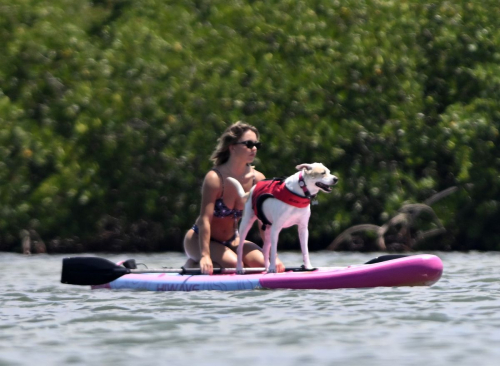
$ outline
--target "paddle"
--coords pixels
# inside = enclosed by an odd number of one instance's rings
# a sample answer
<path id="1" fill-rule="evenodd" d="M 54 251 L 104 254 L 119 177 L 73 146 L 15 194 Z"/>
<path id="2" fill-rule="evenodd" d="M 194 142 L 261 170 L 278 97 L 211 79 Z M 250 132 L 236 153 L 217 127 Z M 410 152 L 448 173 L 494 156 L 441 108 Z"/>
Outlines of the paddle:
<path id="1" fill-rule="evenodd" d="M 131 268 L 127 268 L 116 264 L 106 259 L 97 257 L 72 257 L 63 259 L 61 282 L 66 284 L 81 285 L 98 285 L 108 283 L 124 275 L 134 273 L 134 274 L 149 273 L 174 273 L 196 275 L 202 274 L 200 268 L 192 268 L 172 269 L 168 268 L 154 269 L 145 269 L 143 270 L 135 269 L 135 263 L 130 260 L 126 262 L 132 262 Z M 231 274 L 236 273 L 236 268 L 214 268 L 213 274 Z M 265 268 L 245 268 L 243 273 L 260 273 L 265 271 Z M 299 266 L 298 268 L 285 268 L 286 271 L 308 271 Z"/>
<path id="2" fill-rule="evenodd" d="M 127 274 L 156 273 L 174 273 L 196 275 L 201 273 L 200 268 L 192 268 L 172 269 L 168 268 L 154 269 L 145 269 L 143 270 L 135 269 L 135 261 L 129 260 L 124 263 L 128 268 L 124 266 L 118 265 L 106 259 L 97 257 L 72 257 L 63 259 L 61 283 L 76 285 L 99 285 L 108 283 Z M 398 258 L 405 257 L 405 255 L 384 255 L 368 261 L 366 264 L 372 264 Z M 229 274 L 236 273 L 236 268 L 214 268 L 213 274 Z M 245 268 L 243 273 L 260 273 L 265 271 L 265 268 Z M 305 271 L 310 271 L 303 267 L 285 268 L 285 271 L 292 271 L 296 272 Z"/>

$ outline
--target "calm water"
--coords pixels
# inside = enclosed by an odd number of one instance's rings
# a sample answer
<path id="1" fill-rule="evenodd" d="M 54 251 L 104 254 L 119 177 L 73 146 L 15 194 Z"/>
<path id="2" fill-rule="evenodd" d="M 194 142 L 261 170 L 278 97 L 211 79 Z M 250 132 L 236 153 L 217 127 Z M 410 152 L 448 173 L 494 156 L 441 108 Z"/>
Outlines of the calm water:
<path id="1" fill-rule="evenodd" d="M 61 256 L 30 256 L 0 253 L 0 270 L 2 281 L 0 296 L 0 365 L 196 365 L 255 365 L 264 364 L 287 365 L 418 365 L 497 365 L 500 358 L 500 253 L 437 253 L 444 262 L 443 278 L 432 287 L 334 290 L 262 290 L 235 292 L 162 293 L 100 290 L 94 291 L 87 288 L 60 284 Z M 335 266 L 362 263 L 378 255 L 321 252 L 312 254 L 312 264 L 318 266 Z M 178 267 L 184 262 L 181 253 L 164 254 L 100 255 L 112 260 L 134 258 L 153 267 L 167 266 Z M 285 252 L 280 255 L 285 264 L 291 266 L 300 265 L 301 257 L 299 252 Z"/>

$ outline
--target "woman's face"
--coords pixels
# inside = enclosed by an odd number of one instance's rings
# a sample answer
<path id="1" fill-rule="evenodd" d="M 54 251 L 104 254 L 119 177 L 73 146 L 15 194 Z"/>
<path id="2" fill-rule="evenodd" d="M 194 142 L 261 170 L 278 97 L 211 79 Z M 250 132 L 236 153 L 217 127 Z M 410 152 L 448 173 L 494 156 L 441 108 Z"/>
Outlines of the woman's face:
<path id="1" fill-rule="evenodd" d="M 257 151 L 257 146 L 248 147 L 246 144 L 255 145 L 251 143 L 255 143 L 259 142 L 256 135 L 253 131 L 249 130 L 242 135 L 238 141 L 233 147 L 233 153 L 238 156 L 247 159 L 245 159 L 247 163 L 251 163 L 255 158 Z"/>

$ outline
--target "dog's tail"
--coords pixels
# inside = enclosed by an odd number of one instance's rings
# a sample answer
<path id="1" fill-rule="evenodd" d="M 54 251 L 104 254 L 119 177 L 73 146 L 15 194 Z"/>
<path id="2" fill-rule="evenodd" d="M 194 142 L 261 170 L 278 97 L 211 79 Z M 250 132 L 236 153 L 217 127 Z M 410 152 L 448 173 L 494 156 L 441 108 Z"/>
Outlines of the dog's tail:
<path id="1" fill-rule="evenodd" d="M 251 191 L 249 192 L 245 192 L 240 182 L 237 180 L 231 177 L 226 178 L 234 185 L 237 190 L 239 196 L 246 202 L 249 196 Z"/>

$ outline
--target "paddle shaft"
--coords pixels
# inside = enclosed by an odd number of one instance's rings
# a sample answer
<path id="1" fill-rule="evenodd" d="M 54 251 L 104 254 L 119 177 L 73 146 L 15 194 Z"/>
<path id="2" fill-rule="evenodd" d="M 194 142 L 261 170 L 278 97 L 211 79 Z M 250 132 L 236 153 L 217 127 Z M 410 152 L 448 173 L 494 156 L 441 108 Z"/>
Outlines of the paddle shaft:
<path id="1" fill-rule="evenodd" d="M 172 268 L 161 268 L 157 269 L 130 269 L 130 273 L 133 274 L 159 273 L 172 273 L 185 274 L 192 275 L 201 274 L 201 270 L 198 268 L 182 268 L 178 269 Z M 236 268 L 214 268 L 213 271 L 214 274 L 233 274 L 237 273 Z M 263 267 L 253 267 L 249 268 L 243 268 L 243 274 L 258 273 L 264 272 L 267 270 Z M 307 271 L 301 267 L 293 267 L 291 268 L 285 268 L 285 271 Z"/>
<path id="2" fill-rule="evenodd" d="M 98 285 L 108 283 L 124 275 L 130 274 L 161 273 L 174 273 L 190 275 L 202 274 L 200 268 L 189 268 L 173 269 L 169 268 L 151 269 L 139 269 L 135 268 L 135 264 L 130 268 L 116 264 L 106 259 L 97 257 L 71 257 L 63 259 L 63 263 L 61 277 L 61 282 L 66 284 L 83 285 Z M 213 274 L 229 274 L 236 273 L 236 268 L 215 268 Z M 266 270 L 263 268 L 245 268 L 242 273 L 261 273 Z M 300 266 L 299 268 L 286 268 L 287 271 L 308 271 Z"/>

